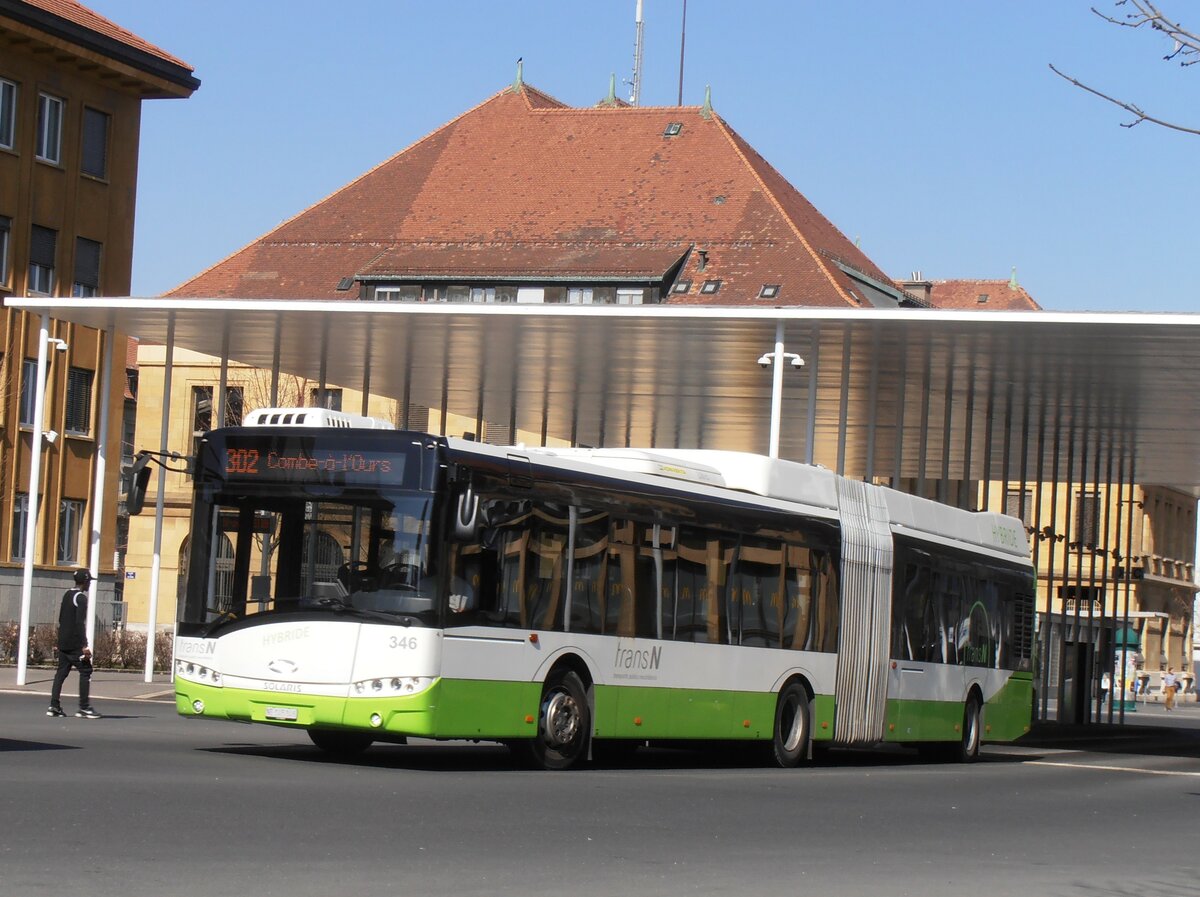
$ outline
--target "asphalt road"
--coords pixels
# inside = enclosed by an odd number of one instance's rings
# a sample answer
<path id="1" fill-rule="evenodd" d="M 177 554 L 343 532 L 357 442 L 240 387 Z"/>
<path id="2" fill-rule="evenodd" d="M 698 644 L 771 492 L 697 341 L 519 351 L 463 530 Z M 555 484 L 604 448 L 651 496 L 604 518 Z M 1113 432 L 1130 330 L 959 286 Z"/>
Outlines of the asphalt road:
<path id="1" fill-rule="evenodd" d="M 177 718 L 170 703 L 107 701 L 104 720 L 48 719 L 40 696 L 0 694 L 0 894 L 7 895 L 372 895 L 656 895 L 697 894 L 1046 895 L 1197 895 L 1200 885 L 1195 826 L 1200 816 L 1200 740 L 1147 747 L 1132 736 L 1078 746 L 985 748 L 983 761 L 971 766 L 924 764 L 907 751 L 831 752 L 811 768 L 787 771 L 757 767 L 744 757 L 664 750 L 642 751 L 629 768 L 547 773 L 514 769 L 504 748 L 486 745 L 424 743 L 373 748 L 354 763 L 327 761 L 300 732 Z"/>

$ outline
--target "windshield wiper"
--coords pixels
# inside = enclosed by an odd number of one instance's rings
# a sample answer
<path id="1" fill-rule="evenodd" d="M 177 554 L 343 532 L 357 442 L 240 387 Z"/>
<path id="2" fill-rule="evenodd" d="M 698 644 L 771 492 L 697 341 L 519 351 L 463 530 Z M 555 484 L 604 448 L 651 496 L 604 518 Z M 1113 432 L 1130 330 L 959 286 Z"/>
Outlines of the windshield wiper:
<path id="1" fill-rule="evenodd" d="M 339 598 L 329 597 L 306 599 L 300 603 L 302 607 L 317 607 L 331 610 L 339 614 L 347 614 L 392 623 L 400 622 L 407 627 L 411 626 L 415 620 L 413 616 L 405 614 L 393 614 L 356 607 Z"/>

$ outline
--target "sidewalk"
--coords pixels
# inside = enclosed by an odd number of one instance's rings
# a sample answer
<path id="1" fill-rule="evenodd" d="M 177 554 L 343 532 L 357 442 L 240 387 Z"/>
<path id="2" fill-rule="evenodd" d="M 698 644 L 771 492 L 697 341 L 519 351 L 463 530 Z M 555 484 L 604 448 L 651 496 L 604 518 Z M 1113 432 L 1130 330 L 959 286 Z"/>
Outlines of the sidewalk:
<path id="1" fill-rule="evenodd" d="M 174 704 L 174 688 L 168 673 L 154 673 L 152 682 L 146 683 L 143 671 L 134 671 L 95 670 L 91 679 L 91 696 L 94 701 L 121 700 L 162 702 Z M 55 672 L 52 668 L 31 667 L 27 669 L 25 686 L 17 685 L 17 670 L 15 666 L 0 666 L 0 693 L 39 695 L 49 697 Z M 75 703 L 78 692 L 78 674 L 73 670 L 64 686 L 62 698 L 64 705 L 71 706 Z"/>

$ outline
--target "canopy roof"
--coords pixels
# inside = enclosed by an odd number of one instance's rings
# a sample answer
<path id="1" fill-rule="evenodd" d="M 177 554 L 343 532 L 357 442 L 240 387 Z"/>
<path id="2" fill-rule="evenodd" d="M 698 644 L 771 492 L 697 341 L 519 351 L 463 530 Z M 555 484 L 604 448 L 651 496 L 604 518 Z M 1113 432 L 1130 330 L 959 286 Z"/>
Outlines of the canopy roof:
<path id="1" fill-rule="evenodd" d="M 327 384 L 359 388 L 368 372 L 371 392 L 439 407 L 495 421 L 585 444 L 719 448 L 766 453 L 769 435 L 772 376 L 756 362 L 775 347 L 777 322 L 782 322 L 785 350 L 803 356 L 805 367 L 785 369 L 780 456 L 821 463 L 851 475 L 963 478 L 964 470 L 977 479 L 1105 481 L 1111 463 L 1117 480 L 1133 458 L 1136 482 L 1170 485 L 1200 496 L 1200 315 L 1128 314 L 668 306 L 557 306 L 138 298 L 77 299 L 44 297 L 8 299 L 13 307 L 163 343 L 173 319 L 175 346 L 319 380 L 324 364 Z"/>

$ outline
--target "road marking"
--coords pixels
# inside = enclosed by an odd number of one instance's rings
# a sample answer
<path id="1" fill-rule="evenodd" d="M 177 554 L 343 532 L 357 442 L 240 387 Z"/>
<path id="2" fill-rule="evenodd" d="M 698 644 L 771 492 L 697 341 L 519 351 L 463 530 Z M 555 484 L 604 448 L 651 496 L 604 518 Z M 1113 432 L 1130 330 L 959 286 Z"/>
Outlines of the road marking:
<path id="1" fill-rule="evenodd" d="M 174 688 L 137 695 L 130 698 L 133 700 L 152 700 L 170 695 L 172 696 L 176 693 Z"/>
<path id="2" fill-rule="evenodd" d="M 1081 769 L 1099 771 L 1111 771 L 1137 773 L 1150 775 L 1196 777 L 1200 777 L 1200 772 L 1144 769 L 1129 767 L 1046 761 L 1026 761 L 1026 765 L 1031 765 Z"/>

